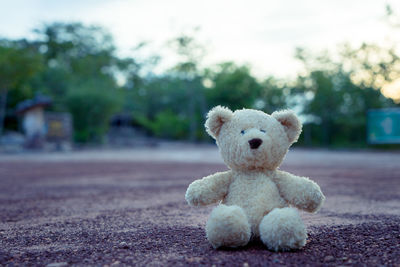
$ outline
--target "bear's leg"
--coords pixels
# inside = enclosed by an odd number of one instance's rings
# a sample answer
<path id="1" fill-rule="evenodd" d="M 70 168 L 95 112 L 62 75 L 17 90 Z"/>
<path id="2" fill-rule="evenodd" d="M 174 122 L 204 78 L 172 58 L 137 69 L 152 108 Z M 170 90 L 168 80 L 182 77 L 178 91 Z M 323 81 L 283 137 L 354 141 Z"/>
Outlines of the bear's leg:
<path id="1" fill-rule="evenodd" d="M 207 238 L 213 247 L 216 248 L 223 246 L 226 247 L 234 247 L 245 246 L 249 241 L 251 236 L 251 232 L 249 223 L 246 215 L 241 207 L 235 205 L 229 206 L 221 204 L 215 208 L 211 213 L 207 222 L 206 227 L 206 232 Z"/>
<path id="2" fill-rule="evenodd" d="M 275 208 L 263 218 L 259 226 L 260 233 L 260 237 L 263 243 L 270 249 L 276 251 L 285 251 L 294 249 L 298 249 L 304 246 L 306 243 L 307 234 L 305 226 L 298 212 L 295 208 Z"/>

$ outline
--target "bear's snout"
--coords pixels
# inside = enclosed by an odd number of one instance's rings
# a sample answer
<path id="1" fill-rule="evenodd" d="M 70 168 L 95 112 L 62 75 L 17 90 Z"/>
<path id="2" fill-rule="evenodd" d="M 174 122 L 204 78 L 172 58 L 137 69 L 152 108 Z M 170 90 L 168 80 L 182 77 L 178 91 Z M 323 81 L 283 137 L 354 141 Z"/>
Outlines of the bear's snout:
<path id="1" fill-rule="evenodd" d="M 248 142 L 250 146 L 251 149 L 256 149 L 262 144 L 262 140 L 258 138 L 255 138 L 248 141 Z"/>

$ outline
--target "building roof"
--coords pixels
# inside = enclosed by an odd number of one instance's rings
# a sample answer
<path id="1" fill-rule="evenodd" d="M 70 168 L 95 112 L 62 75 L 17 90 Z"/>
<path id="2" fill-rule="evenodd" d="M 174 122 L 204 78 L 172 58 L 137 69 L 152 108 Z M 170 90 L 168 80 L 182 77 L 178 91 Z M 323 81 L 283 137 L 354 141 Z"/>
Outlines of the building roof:
<path id="1" fill-rule="evenodd" d="M 21 114 L 22 114 L 32 109 L 40 106 L 44 107 L 49 105 L 52 103 L 52 99 L 50 97 L 41 95 L 38 95 L 34 97 L 35 98 L 25 100 L 17 104 L 16 111 L 16 113 Z"/>

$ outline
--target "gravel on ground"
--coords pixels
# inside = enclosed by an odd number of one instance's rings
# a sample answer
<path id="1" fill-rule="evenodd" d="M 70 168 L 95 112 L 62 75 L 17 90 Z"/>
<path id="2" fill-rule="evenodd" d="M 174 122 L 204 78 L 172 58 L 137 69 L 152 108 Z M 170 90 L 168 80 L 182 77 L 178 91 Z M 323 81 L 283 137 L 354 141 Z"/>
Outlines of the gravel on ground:
<path id="1" fill-rule="evenodd" d="M 273 252 L 266 250 L 262 243 L 256 241 L 243 248 L 214 250 L 206 240 L 204 226 L 212 207 L 200 208 L 190 208 L 184 200 L 185 190 L 192 181 L 206 175 L 226 169 L 215 148 L 210 147 L 198 149 L 194 147 L 181 150 L 166 149 L 144 150 L 118 153 L 118 151 L 81 154 L 77 153 L 45 155 L 40 154 L 5 156 L 0 156 L 0 265 L 51 266 L 86 265 L 101 266 L 184 266 L 188 265 L 227 266 L 265 266 L 272 265 L 301 266 L 377 266 L 381 265 L 400 266 L 400 153 L 347 152 L 292 150 L 281 168 L 297 175 L 307 176 L 319 183 L 327 198 L 324 206 L 318 214 L 301 213 L 309 232 L 308 242 L 302 250 L 288 252 Z M 176 152 L 182 155 L 167 156 Z"/>

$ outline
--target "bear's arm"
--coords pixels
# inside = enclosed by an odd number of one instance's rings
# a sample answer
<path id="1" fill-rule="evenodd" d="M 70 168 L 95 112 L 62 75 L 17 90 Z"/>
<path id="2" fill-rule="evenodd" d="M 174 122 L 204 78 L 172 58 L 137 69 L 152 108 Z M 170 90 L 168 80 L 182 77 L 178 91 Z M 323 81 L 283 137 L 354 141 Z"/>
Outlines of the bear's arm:
<path id="1" fill-rule="evenodd" d="M 190 184 L 186 192 L 185 198 L 189 205 L 194 206 L 203 206 L 215 203 L 223 198 L 228 192 L 229 186 L 231 182 L 232 173 L 230 170 L 225 172 L 219 172 L 214 174 L 195 181 Z"/>
<path id="2" fill-rule="evenodd" d="M 317 212 L 321 207 L 325 199 L 325 197 L 322 192 L 318 184 L 305 177 L 299 177 L 283 171 L 276 171 L 275 175 L 274 180 L 277 185 L 282 197 L 288 201 L 292 205 L 300 209 L 310 212 Z"/>

